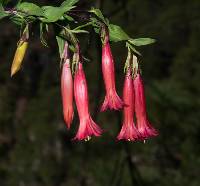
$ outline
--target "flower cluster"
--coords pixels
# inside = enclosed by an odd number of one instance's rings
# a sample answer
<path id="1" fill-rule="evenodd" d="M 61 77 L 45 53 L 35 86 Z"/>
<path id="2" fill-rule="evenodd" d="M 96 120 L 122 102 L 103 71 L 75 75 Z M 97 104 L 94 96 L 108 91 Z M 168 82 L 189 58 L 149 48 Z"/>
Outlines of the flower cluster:
<path id="1" fill-rule="evenodd" d="M 86 79 L 83 67 L 83 61 L 80 49 L 78 34 L 90 34 L 91 28 L 89 31 L 85 28 L 91 27 L 101 38 L 102 44 L 102 73 L 106 92 L 104 100 L 100 109 L 101 112 L 108 110 L 118 110 L 123 109 L 123 123 L 122 128 L 117 138 L 119 140 L 127 140 L 131 141 L 145 139 L 149 137 L 156 136 L 158 133 L 151 125 L 147 117 L 143 83 L 138 68 L 137 58 L 132 53 L 140 55 L 135 47 L 154 43 L 156 39 L 148 38 L 133 38 L 128 34 L 118 25 L 112 24 L 103 14 L 100 9 L 92 7 L 88 10 L 81 10 L 75 7 L 80 0 L 65 0 L 58 6 L 40 6 L 31 2 L 20 1 L 12 7 L 8 7 L 6 2 L 2 3 L 0 0 L 0 20 L 6 18 L 21 27 L 20 37 L 11 68 L 11 76 L 13 76 L 20 70 L 23 65 L 23 61 L 30 43 L 30 36 L 34 35 L 34 31 L 33 27 L 39 26 L 40 30 L 39 34 L 41 43 L 48 48 L 48 36 L 55 34 L 61 60 L 62 71 L 61 78 L 61 90 L 63 110 L 64 120 L 68 129 L 70 129 L 74 115 L 74 101 L 76 104 L 80 122 L 79 128 L 74 140 L 89 140 L 91 136 L 100 136 L 103 130 L 92 120 L 89 110 L 89 99 Z M 128 52 L 128 56 L 125 65 L 126 74 L 125 78 L 123 94 L 122 100 L 117 93 L 115 82 L 115 66 L 111 50 L 109 41 L 114 42 L 125 42 Z M 69 52 L 69 48 L 73 54 L 73 59 L 72 61 Z"/>
<path id="2" fill-rule="evenodd" d="M 123 139 L 129 141 L 144 140 L 150 137 L 157 136 L 158 132 L 151 125 L 148 119 L 146 109 L 145 97 L 144 92 L 144 88 L 142 80 L 140 73 L 137 73 L 135 79 L 132 79 L 132 78 L 131 74 L 129 69 L 125 77 L 123 93 L 123 98 L 125 105 L 123 111 L 123 124 L 120 132 L 117 138 L 118 140 L 122 140 Z M 134 113 L 136 117 L 136 122 L 137 124 L 135 126 L 134 117 Z"/>
<path id="3" fill-rule="evenodd" d="M 153 128 L 149 121 L 147 116 L 145 98 L 144 87 L 140 72 L 139 73 L 138 67 L 137 60 L 136 56 L 131 54 L 130 49 L 129 51 L 126 63 L 125 62 L 126 69 L 126 73 L 123 90 L 123 100 L 119 97 L 116 91 L 115 82 L 115 73 L 114 62 L 109 42 L 109 34 L 106 32 L 102 40 L 102 71 L 105 87 L 106 95 L 103 103 L 101 107 L 101 111 L 104 111 L 108 109 L 115 110 L 123 109 L 123 122 L 121 130 L 116 138 L 119 140 L 125 140 L 129 141 L 144 140 L 150 137 L 158 135 L 157 130 Z M 73 81 L 72 74 L 70 68 L 70 59 L 68 53 L 68 47 L 66 42 L 64 49 L 63 56 L 64 62 L 62 70 L 61 81 L 61 92 L 62 96 L 63 108 L 64 119 L 67 125 L 68 130 L 72 122 L 74 113 L 73 108 L 73 98 L 74 96 L 80 122 L 79 128 L 74 140 L 89 140 L 93 136 L 100 136 L 102 133 L 102 129 L 92 119 L 89 111 L 87 81 L 84 72 L 83 65 L 83 61 L 80 50 L 80 46 L 78 44 L 75 51 L 72 64 L 75 66 L 74 79 Z"/>

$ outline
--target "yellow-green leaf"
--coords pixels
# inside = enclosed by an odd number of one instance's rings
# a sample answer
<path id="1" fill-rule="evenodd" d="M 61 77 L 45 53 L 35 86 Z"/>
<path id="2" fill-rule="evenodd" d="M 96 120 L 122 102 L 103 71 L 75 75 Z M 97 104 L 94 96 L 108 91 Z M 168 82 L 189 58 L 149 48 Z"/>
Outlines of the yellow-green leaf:
<path id="1" fill-rule="evenodd" d="M 151 44 L 155 42 L 156 42 L 156 40 L 151 38 L 138 38 L 136 39 L 130 39 L 129 42 L 134 45 L 137 46 L 139 46 Z"/>

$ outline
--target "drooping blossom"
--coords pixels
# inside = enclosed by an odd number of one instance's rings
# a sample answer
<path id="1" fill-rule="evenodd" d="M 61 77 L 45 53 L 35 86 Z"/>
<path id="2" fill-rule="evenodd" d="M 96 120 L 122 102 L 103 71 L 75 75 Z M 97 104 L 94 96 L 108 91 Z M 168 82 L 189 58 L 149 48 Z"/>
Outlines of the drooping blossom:
<path id="1" fill-rule="evenodd" d="M 106 33 L 105 38 L 105 42 L 103 43 L 102 50 L 102 67 L 103 77 L 106 91 L 106 95 L 103 104 L 101 108 L 101 111 L 104 111 L 108 109 L 108 108 L 111 109 L 118 110 L 122 108 L 124 104 L 123 103 L 123 102 L 118 95 L 116 91 L 115 82 L 115 73 L 114 62 L 110 46 L 109 41 L 109 36 L 107 32 Z"/>
<path id="2" fill-rule="evenodd" d="M 135 125 L 134 120 L 134 112 L 135 106 L 133 82 L 130 69 L 129 69 L 125 77 L 123 92 L 123 100 L 125 105 L 123 109 L 123 122 L 121 130 L 118 136 L 117 137 L 118 140 L 122 140 L 133 141 L 140 139 L 140 135 Z"/>
<path id="3" fill-rule="evenodd" d="M 141 135 L 143 139 L 146 139 L 150 137 L 157 136 L 158 134 L 157 130 L 153 128 L 148 119 L 146 108 L 146 103 L 145 98 L 144 87 L 142 79 L 140 74 L 139 72 L 134 80 L 134 84 L 135 100 L 135 110 L 137 122 L 137 128 Z"/>
<path id="4" fill-rule="evenodd" d="M 11 77 L 19 71 L 22 65 L 22 62 L 24 58 L 28 45 L 28 42 L 27 41 L 23 41 L 21 39 L 17 47 L 13 61 L 11 68 Z"/>
<path id="5" fill-rule="evenodd" d="M 79 117 L 80 121 L 80 123 L 78 131 L 74 139 L 77 140 L 87 140 L 92 136 L 100 136 L 102 132 L 101 128 L 92 120 L 89 110 L 88 99 L 88 93 L 87 84 L 85 76 L 83 69 L 82 63 L 80 62 L 79 61 L 78 67 L 75 73 L 74 82 L 74 92 L 75 100 Z"/>
<path id="6" fill-rule="evenodd" d="M 61 79 L 61 93 L 62 97 L 63 111 L 64 119 L 66 123 L 68 129 L 69 129 L 73 119 L 74 114 L 73 105 L 73 81 L 70 66 L 70 61 L 69 59 L 65 59 L 65 61 L 63 65 Z"/>
<path id="7" fill-rule="evenodd" d="M 23 60 L 27 50 L 28 45 L 29 33 L 28 26 L 27 24 L 20 39 L 18 43 L 14 58 L 12 63 L 11 70 L 11 77 L 19 71 L 22 65 Z"/>

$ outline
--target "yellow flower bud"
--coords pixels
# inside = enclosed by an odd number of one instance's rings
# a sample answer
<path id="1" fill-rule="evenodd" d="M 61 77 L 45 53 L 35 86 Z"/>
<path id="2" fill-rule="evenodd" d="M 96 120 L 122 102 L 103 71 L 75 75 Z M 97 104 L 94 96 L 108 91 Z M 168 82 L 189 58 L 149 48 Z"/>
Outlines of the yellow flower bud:
<path id="1" fill-rule="evenodd" d="M 28 46 L 28 42 L 26 41 L 20 41 L 16 50 L 14 58 L 11 69 L 11 77 L 17 72 L 20 70 L 23 59 Z"/>

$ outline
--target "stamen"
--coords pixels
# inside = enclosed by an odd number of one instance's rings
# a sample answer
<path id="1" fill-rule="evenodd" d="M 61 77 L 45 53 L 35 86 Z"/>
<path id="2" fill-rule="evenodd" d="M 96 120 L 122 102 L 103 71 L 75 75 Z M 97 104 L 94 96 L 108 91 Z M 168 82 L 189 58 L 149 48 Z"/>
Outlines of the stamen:
<path id="1" fill-rule="evenodd" d="M 85 139 L 85 141 L 89 141 L 91 138 L 91 136 L 87 136 Z"/>

